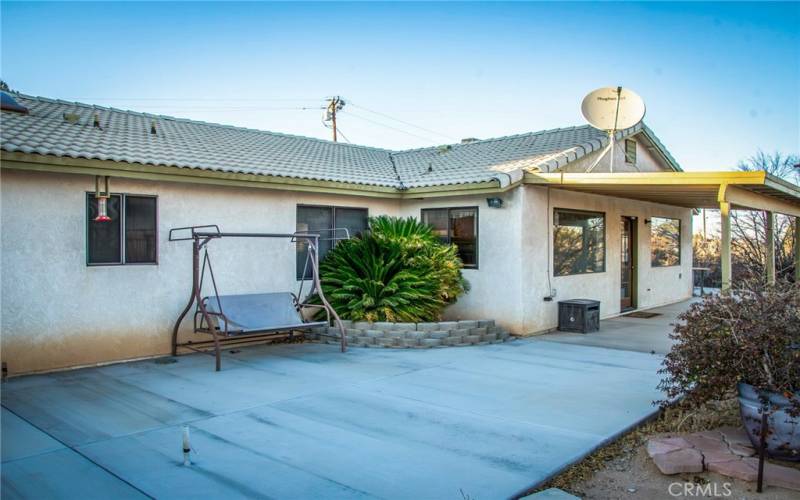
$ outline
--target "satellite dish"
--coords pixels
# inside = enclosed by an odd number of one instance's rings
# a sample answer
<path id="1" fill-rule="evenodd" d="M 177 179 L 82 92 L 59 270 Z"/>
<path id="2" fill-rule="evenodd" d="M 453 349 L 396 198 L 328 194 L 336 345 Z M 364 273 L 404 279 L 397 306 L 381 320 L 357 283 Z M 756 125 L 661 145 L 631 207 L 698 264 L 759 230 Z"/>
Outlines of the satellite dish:
<path id="1" fill-rule="evenodd" d="M 627 129 L 636 125 L 642 120 L 645 114 L 645 105 L 642 99 L 631 90 L 619 87 L 606 87 L 595 90 L 587 95 L 582 101 L 581 110 L 584 117 L 595 128 L 606 131 L 609 139 L 608 146 L 599 154 L 594 162 L 585 172 L 590 173 L 610 150 L 609 161 L 609 172 L 614 173 L 614 151 L 617 131 Z"/>
<path id="2" fill-rule="evenodd" d="M 613 131 L 626 129 L 636 125 L 643 119 L 646 110 L 644 102 L 641 97 L 631 90 L 621 87 L 604 87 L 591 92 L 583 99 L 581 107 L 582 114 L 589 124 L 598 129 L 608 131 Z"/>

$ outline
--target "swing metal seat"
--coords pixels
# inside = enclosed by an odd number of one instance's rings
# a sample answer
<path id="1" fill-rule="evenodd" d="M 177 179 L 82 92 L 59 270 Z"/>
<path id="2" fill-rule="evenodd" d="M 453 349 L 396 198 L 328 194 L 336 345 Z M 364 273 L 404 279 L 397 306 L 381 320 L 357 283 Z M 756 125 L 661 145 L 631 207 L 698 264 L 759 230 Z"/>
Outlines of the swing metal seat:
<path id="1" fill-rule="evenodd" d="M 319 271 L 319 252 L 320 234 L 307 232 L 285 233 L 242 233 L 222 232 L 217 225 L 204 225 L 174 228 L 169 231 L 169 242 L 192 240 L 192 289 L 189 301 L 180 314 L 172 329 L 172 355 L 177 356 L 179 348 L 202 352 L 212 347 L 216 363 L 216 372 L 221 369 L 221 345 L 243 345 L 262 340 L 272 339 L 277 335 L 286 334 L 291 338 L 296 331 L 335 324 L 339 334 L 328 331 L 321 335 L 338 339 L 343 353 L 347 346 L 345 328 L 340 318 L 325 296 L 321 286 Z M 271 238 L 288 239 L 291 243 L 305 245 L 307 253 L 302 276 L 307 276 L 307 271 L 311 271 L 311 289 L 303 295 L 303 285 L 309 278 L 302 279 L 297 294 L 287 292 L 226 295 L 219 294 L 207 247 L 210 242 L 222 238 Z M 211 334 L 212 340 L 178 342 L 178 334 L 181 323 L 190 311 L 192 305 L 196 305 L 194 317 L 194 332 Z M 203 281 L 207 269 L 215 295 L 202 297 Z M 316 316 L 325 313 L 325 321 L 307 321 L 302 313 L 306 309 L 316 309 Z M 313 297 L 319 298 L 320 304 L 305 303 L 303 297 Z M 205 248 L 201 266 L 200 253 Z M 345 228 L 345 234 L 349 239 L 349 234 Z"/>
<path id="2" fill-rule="evenodd" d="M 304 330 L 316 327 L 328 326 L 328 321 L 307 321 L 302 317 L 293 294 L 285 292 L 277 293 L 262 293 L 214 296 L 209 296 L 202 299 L 213 324 L 211 327 L 228 336 L 244 335 L 258 333 L 287 332 L 295 330 Z"/>

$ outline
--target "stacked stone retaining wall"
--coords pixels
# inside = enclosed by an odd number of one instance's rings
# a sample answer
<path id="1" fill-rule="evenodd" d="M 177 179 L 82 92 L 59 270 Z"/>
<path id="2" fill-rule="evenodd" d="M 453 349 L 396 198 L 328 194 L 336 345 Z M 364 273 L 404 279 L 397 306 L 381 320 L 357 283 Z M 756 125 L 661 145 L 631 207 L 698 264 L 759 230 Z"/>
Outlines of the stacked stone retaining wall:
<path id="1" fill-rule="evenodd" d="M 496 325 L 494 320 L 463 320 L 425 323 L 361 322 L 343 321 L 349 346 L 360 347 L 409 348 L 424 348 L 458 346 L 481 345 L 504 342 L 513 338 L 506 330 Z M 339 343 L 339 329 L 335 327 L 314 328 L 306 337 L 312 340 L 330 343 Z"/>

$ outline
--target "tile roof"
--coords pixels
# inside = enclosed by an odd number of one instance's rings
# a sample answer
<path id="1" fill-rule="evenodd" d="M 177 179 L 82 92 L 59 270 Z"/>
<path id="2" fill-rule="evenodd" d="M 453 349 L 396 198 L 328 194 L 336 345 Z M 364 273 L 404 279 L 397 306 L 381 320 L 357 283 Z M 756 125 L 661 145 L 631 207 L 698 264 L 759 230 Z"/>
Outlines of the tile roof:
<path id="1" fill-rule="evenodd" d="M 338 143 L 317 139 L 130 111 L 18 94 L 13 95 L 31 111 L 26 115 L 10 112 L 2 112 L 1 147 L 6 151 L 176 167 L 392 187 L 400 189 L 429 186 L 460 184 L 498 180 L 502 186 L 520 179 L 525 169 L 549 171 L 606 146 L 606 134 L 589 126 L 565 128 L 477 141 L 469 143 L 401 151 Z M 621 138 L 644 130 L 658 146 L 663 147 L 646 127 L 638 126 L 619 133 Z M 94 126 L 95 114 L 99 119 L 99 128 Z M 156 134 L 150 133 L 154 124 Z"/>
<path id="2" fill-rule="evenodd" d="M 396 152 L 392 154 L 400 178 L 406 188 L 479 182 L 497 179 L 502 184 L 526 170 L 553 171 L 569 162 L 603 148 L 608 144 L 607 133 L 586 125 L 575 127 L 555 129 L 477 141 L 468 143 Z M 618 137 L 626 137 L 641 131 L 641 124 L 619 133 Z"/>

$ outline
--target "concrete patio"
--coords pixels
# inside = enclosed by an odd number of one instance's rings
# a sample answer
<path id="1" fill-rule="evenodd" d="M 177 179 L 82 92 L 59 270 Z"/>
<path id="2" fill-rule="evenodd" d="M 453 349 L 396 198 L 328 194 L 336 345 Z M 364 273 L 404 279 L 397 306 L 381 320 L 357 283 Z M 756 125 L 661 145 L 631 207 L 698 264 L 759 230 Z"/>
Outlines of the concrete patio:
<path id="1" fill-rule="evenodd" d="M 687 301 L 652 309 L 645 312 L 658 314 L 650 318 L 639 318 L 627 315 L 623 315 L 601 321 L 600 330 L 588 335 L 578 333 L 554 332 L 538 337 L 539 340 L 580 345 L 658 354 L 663 355 L 669 351 L 674 341 L 670 339 L 668 335 L 672 330 L 671 324 L 676 320 L 677 315 L 688 308 L 689 304 L 700 299 L 693 298 Z"/>
<path id="2" fill-rule="evenodd" d="M 659 321 L 620 318 L 604 322 L 601 334 L 573 336 L 565 334 L 476 347 L 412 350 L 352 349 L 343 355 L 330 345 L 292 344 L 253 347 L 225 353 L 222 372 L 214 373 L 212 359 L 203 355 L 184 356 L 167 365 L 153 360 L 13 379 L 2 385 L 2 485 L 4 498 L 180 498 L 342 498 L 365 497 L 400 498 L 507 498 L 526 490 L 653 413 L 661 357 L 649 351 L 663 352 L 669 322 L 687 303 L 663 308 Z M 194 465 L 182 466 L 181 425 L 191 427 Z M 643 334 L 653 344 L 649 350 L 639 338 L 626 349 L 617 337 Z M 592 345 L 607 337 L 605 346 Z"/>

